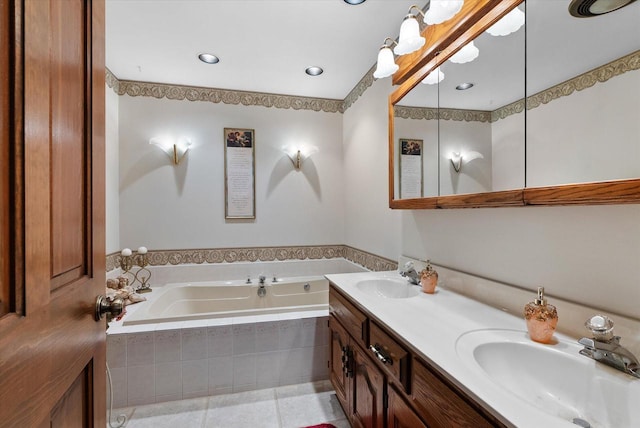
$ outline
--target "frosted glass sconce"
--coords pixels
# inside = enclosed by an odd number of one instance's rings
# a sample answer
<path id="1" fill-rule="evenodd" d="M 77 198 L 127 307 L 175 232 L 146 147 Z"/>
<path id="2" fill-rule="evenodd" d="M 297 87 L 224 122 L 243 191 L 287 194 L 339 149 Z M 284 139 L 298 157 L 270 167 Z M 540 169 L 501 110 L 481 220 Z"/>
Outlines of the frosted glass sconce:
<path id="1" fill-rule="evenodd" d="M 172 139 L 155 137 L 150 139 L 149 143 L 158 147 L 166 153 L 172 160 L 174 165 L 178 165 L 181 160 L 185 156 L 191 145 L 191 141 L 185 137 L 181 137 L 176 141 L 170 140 Z"/>
<path id="2" fill-rule="evenodd" d="M 433 70 L 423 79 L 421 83 L 431 85 L 437 84 L 441 82 L 445 77 L 444 73 L 440 70 L 440 67 L 437 67 L 437 68 Z"/>
<path id="3" fill-rule="evenodd" d="M 524 25 L 525 21 L 525 15 L 520 9 L 516 7 L 504 16 L 501 19 L 486 30 L 490 35 L 495 36 L 505 36 L 512 33 L 516 31 Z"/>
<path id="4" fill-rule="evenodd" d="M 397 44 L 395 41 L 388 37 L 384 41 L 378 53 L 377 66 L 375 71 L 372 76 L 377 79 L 388 77 L 397 71 L 399 67 L 394 60 L 394 55 L 390 47 Z"/>
<path id="5" fill-rule="evenodd" d="M 425 14 L 424 21 L 428 25 L 439 24 L 452 18 L 461 10 L 464 0 L 431 0 L 429 8 Z"/>
<path id="6" fill-rule="evenodd" d="M 425 43 L 425 38 L 421 36 L 418 22 L 415 16 L 420 15 L 424 16 L 424 13 L 416 5 L 412 5 L 409 10 L 402 23 L 400 28 L 398 44 L 394 47 L 394 53 L 397 55 L 404 55 L 415 51 L 422 47 Z M 413 9 L 417 10 L 415 14 L 411 13 Z"/>

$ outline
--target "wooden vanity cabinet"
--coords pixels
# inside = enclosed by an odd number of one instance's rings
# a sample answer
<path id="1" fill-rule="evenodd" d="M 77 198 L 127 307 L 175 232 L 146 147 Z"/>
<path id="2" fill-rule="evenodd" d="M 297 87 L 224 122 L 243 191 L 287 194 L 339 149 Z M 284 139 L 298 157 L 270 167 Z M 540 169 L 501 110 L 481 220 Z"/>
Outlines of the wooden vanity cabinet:
<path id="1" fill-rule="evenodd" d="M 335 389 L 337 397 L 352 425 L 359 428 L 399 428 L 502 427 L 506 426 L 480 405 L 453 385 L 420 357 L 412 346 L 387 329 L 385 325 L 372 317 L 331 284 L 329 297 L 330 309 L 329 325 L 330 337 L 330 379 Z"/>

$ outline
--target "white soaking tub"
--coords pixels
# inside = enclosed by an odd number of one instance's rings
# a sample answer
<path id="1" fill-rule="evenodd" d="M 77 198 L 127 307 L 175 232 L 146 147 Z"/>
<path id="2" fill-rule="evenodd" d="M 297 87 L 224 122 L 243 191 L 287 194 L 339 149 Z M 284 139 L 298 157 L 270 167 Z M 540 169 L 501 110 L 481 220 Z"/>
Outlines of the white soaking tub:
<path id="1" fill-rule="evenodd" d="M 168 284 L 146 295 L 149 300 L 145 302 L 134 312 L 124 317 L 123 326 L 156 323 L 269 314 L 279 313 L 324 310 L 328 309 L 328 280 L 321 276 L 304 277 L 280 278 L 275 282 L 267 278 L 264 285 L 265 295 L 259 296 L 260 285 L 256 283 L 248 284 L 243 281 L 200 282 Z"/>

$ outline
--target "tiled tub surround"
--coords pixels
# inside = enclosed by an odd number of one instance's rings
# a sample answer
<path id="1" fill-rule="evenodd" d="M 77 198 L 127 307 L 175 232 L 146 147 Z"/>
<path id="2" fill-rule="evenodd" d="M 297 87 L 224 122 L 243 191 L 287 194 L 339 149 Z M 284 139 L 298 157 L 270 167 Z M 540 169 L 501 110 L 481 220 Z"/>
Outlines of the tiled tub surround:
<path id="1" fill-rule="evenodd" d="M 189 321 L 181 323 L 163 323 L 148 331 L 141 331 L 140 325 L 131 328 L 125 333 L 123 329 L 116 329 L 107 335 L 107 360 L 111 372 L 113 387 L 113 404 L 114 408 L 273 387 L 327 379 L 328 337 L 326 310 L 320 314 L 307 313 L 308 318 L 299 318 L 299 314 L 271 315 L 256 317 L 225 318 L 206 321 Z"/>
<path id="2" fill-rule="evenodd" d="M 107 361 L 111 372 L 113 387 L 113 404 L 114 408 L 273 387 L 327 379 L 328 343 L 328 309 L 250 316 L 241 316 L 123 326 L 123 320 L 111 323 L 107 332 Z M 365 270 L 343 259 L 326 260 L 165 266 L 152 267 L 152 285 L 154 292 L 146 295 L 152 302 L 153 294 L 161 290 L 164 284 L 174 282 L 179 278 L 184 282 L 197 282 L 214 278 L 220 282 L 251 276 L 255 284 L 258 274 L 292 277 L 298 275 L 321 275 L 325 273 L 345 273 Z M 127 307 L 128 315 L 134 314 L 149 301 Z M 117 275 L 118 271 L 111 271 L 109 276 Z"/>

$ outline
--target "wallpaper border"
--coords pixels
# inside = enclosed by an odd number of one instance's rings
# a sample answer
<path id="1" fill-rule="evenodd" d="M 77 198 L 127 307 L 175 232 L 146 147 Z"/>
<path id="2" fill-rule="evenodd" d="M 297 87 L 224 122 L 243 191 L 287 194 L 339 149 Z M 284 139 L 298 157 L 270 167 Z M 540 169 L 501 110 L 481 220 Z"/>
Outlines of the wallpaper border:
<path id="1" fill-rule="evenodd" d="M 373 271 L 397 270 L 397 262 L 374 254 L 345 245 L 321 245 L 317 246 L 293 246 L 259 247 L 219 248 L 203 249 L 159 250 L 149 250 L 148 255 L 150 266 L 160 266 L 190 264 L 205 264 L 266 261 L 309 260 L 343 258 Z M 109 272 L 120 267 L 120 253 L 116 252 L 106 256 L 106 271 Z"/>

